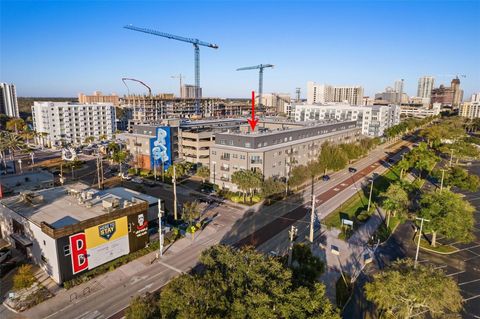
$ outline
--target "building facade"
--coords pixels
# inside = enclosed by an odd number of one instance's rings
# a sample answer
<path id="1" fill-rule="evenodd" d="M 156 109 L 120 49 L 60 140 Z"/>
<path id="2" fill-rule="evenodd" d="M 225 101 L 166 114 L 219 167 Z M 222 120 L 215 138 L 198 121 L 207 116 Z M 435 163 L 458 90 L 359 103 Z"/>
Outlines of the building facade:
<path id="1" fill-rule="evenodd" d="M 56 282 L 60 284 L 112 260 L 145 247 L 149 243 L 148 232 L 149 222 L 158 217 L 158 199 L 128 189 L 118 188 L 101 191 L 91 189 L 86 185 L 78 183 L 34 192 L 27 192 L 0 201 L 0 236 L 27 257 L 37 264 Z"/>
<path id="2" fill-rule="evenodd" d="M 243 126 L 237 131 L 216 134 L 215 145 L 210 148 L 210 181 L 223 189 L 238 191 L 237 187 L 231 180 L 233 173 L 239 170 L 257 170 L 266 178 L 273 177 L 287 180 L 291 168 L 295 165 L 303 165 L 317 158 L 323 143 L 327 141 L 334 143 L 352 142 L 357 140 L 361 135 L 361 131 L 355 120 L 335 123 L 308 123 L 300 123 L 264 122 L 258 124 L 258 129 L 254 132 L 250 132 L 248 126 Z"/>
<path id="3" fill-rule="evenodd" d="M 461 104 L 459 112 L 459 115 L 470 119 L 480 118 L 480 102 L 465 102 Z"/>
<path id="4" fill-rule="evenodd" d="M 191 85 L 185 84 L 181 86 L 180 97 L 184 99 L 195 99 L 196 97 L 201 98 L 202 98 L 202 89 L 201 87 L 197 88 L 195 85 Z"/>
<path id="5" fill-rule="evenodd" d="M 340 102 L 342 103 L 347 102 L 351 105 L 362 105 L 363 99 L 363 87 L 359 86 L 334 86 L 326 84 L 318 84 L 310 80 L 307 84 L 307 104 L 314 104 L 318 103 L 321 104 L 335 102 Z"/>
<path id="6" fill-rule="evenodd" d="M 290 94 L 286 93 L 262 93 L 262 104 L 265 108 L 268 115 L 276 115 L 279 113 L 287 113 L 287 105 L 291 104 L 291 99 Z M 256 99 L 256 104 L 259 105 L 258 96 Z"/>
<path id="7" fill-rule="evenodd" d="M 441 111 L 441 107 L 439 103 L 435 103 L 431 108 L 420 107 L 414 106 L 402 105 L 400 111 L 400 115 L 403 117 L 426 118 L 427 117 L 439 115 Z"/>
<path id="8" fill-rule="evenodd" d="M 37 133 L 43 134 L 42 141 L 51 146 L 60 146 L 65 143 L 78 145 L 84 143 L 87 137 L 92 137 L 96 140 L 103 136 L 112 139 L 115 129 L 115 107 L 110 103 L 83 104 L 64 102 L 34 102 L 32 109 L 32 114 L 34 129 Z"/>
<path id="9" fill-rule="evenodd" d="M 18 104 L 15 85 L 14 84 L 0 83 L 0 114 L 4 114 L 10 117 L 19 117 L 19 113 Z"/>
<path id="10" fill-rule="evenodd" d="M 78 93 L 78 102 L 81 104 L 103 103 L 110 103 L 117 107 L 118 105 L 119 107 L 119 98 L 114 92 L 110 95 L 103 95 L 101 91 L 96 91 L 91 95 L 86 95 L 82 93 Z"/>
<path id="11" fill-rule="evenodd" d="M 460 81 L 457 77 L 451 81 L 451 86 L 446 88 L 443 84 L 438 88 L 433 89 L 431 95 L 431 103 L 440 103 L 444 106 L 458 107 L 463 99 L 463 91 L 460 87 Z"/>
<path id="12" fill-rule="evenodd" d="M 333 104 L 317 105 L 301 104 L 295 106 L 293 119 L 298 122 L 309 121 L 331 120 L 336 121 L 348 121 L 352 120 L 357 122 L 364 135 L 377 137 L 383 135 L 385 129 L 400 123 L 400 108 L 396 105 L 381 105 L 359 106 L 352 106 L 344 104 Z"/>
<path id="13" fill-rule="evenodd" d="M 475 93 L 471 95 L 470 102 L 480 102 L 480 92 L 476 93 Z"/>
<path id="14" fill-rule="evenodd" d="M 430 99 L 431 98 L 431 94 L 434 87 L 434 77 L 430 76 L 424 76 L 420 78 L 419 77 L 417 92 L 417 97 Z"/>

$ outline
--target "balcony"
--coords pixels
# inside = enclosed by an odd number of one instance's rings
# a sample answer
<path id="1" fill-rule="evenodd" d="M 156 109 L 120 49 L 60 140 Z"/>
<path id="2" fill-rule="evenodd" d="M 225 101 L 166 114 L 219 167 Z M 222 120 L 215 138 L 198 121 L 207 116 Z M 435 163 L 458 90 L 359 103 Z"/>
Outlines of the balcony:
<path id="1" fill-rule="evenodd" d="M 230 156 L 225 156 L 223 155 L 219 158 L 224 161 L 229 161 L 230 160 Z"/>
<path id="2" fill-rule="evenodd" d="M 227 166 L 221 166 L 220 169 L 222 171 L 229 172 L 230 170 L 231 169 Z"/>
<path id="3" fill-rule="evenodd" d="M 229 178 L 227 177 L 221 176 L 220 179 L 222 181 L 228 182 L 229 180 Z"/>
<path id="4" fill-rule="evenodd" d="M 251 160 L 250 163 L 253 164 L 263 164 L 263 163 L 262 159 L 258 159 L 260 160 Z"/>

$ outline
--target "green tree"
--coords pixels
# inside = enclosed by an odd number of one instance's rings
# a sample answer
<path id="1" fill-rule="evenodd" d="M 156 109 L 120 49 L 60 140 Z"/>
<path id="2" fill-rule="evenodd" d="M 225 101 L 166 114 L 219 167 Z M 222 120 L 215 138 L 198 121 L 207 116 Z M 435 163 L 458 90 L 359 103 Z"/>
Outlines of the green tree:
<path id="1" fill-rule="evenodd" d="M 182 219 L 187 222 L 191 226 L 193 222 L 200 217 L 200 209 L 199 204 L 196 200 L 192 202 L 186 202 L 183 204 Z"/>
<path id="2" fill-rule="evenodd" d="M 319 161 L 311 161 L 307 163 L 306 168 L 308 174 L 311 180 L 311 193 L 313 197 L 314 190 L 314 186 L 315 178 L 319 175 L 325 170 L 325 166 Z"/>
<path id="3" fill-rule="evenodd" d="M 129 307 L 126 309 L 125 314 L 126 319 L 151 319 L 158 318 L 159 312 L 154 295 L 148 293 L 144 296 L 137 296 L 131 299 Z"/>
<path id="4" fill-rule="evenodd" d="M 200 166 L 197 170 L 196 175 L 202 178 L 202 183 L 204 184 L 206 180 L 206 179 L 210 178 L 210 171 L 209 167 L 205 166 Z"/>
<path id="5" fill-rule="evenodd" d="M 32 269 L 32 265 L 28 264 L 25 264 L 20 266 L 13 278 L 13 289 L 18 290 L 30 287 L 32 285 L 36 282 L 36 279 L 33 273 Z"/>
<path id="6" fill-rule="evenodd" d="M 239 189 L 243 192 L 244 196 L 244 203 L 246 200 L 246 196 L 250 194 L 250 202 L 252 201 L 252 197 L 255 189 L 259 188 L 261 185 L 263 177 L 260 173 L 256 171 L 246 170 L 238 170 L 233 173 L 231 179 L 234 184 L 236 184 Z"/>
<path id="7" fill-rule="evenodd" d="M 124 150 L 120 150 L 118 151 L 113 153 L 112 158 L 113 161 L 119 165 L 119 169 L 120 175 L 122 172 L 122 164 L 125 163 L 125 162 L 129 156 L 129 155 L 128 151 Z"/>
<path id="8" fill-rule="evenodd" d="M 327 170 L 331 170 L 336 171 L 345 168 L 348 162 L 348 158 L 338 145 L 335 145 L 328 142 L 325 142 L 322 146 L 321 152 L 320 152 L 318 160 L 321 164 L 324 169 L 324 174 L 326 174 Z"/>
<path id="9" fill-rule="evenodd" d="M 438 156 L 436 156 L 434 151 L 428 148 L 427 144 L 422 142 L 418 146 L 408 153 L 404 157 L 410 164 L 420 172 L 420 176 L 422 177 L 423 173 L 427 173 L 431 171 L 439 160 L 440 160 Z"/>
<path id="10" fill-rule="evenodd" d="M 390 214 L 393 214 L 394 217 L 396 214 L 400 214 L 400 216 L 404 218 L 408 210 L 409 203 L 409 199 L 408 194 L 403 188 L 400 184 L 396 183 L 394 184 L 390 184 L 386 191 L 380 195 L 382 200 L 382 207 L 386 210 L 387 214 L 387 227 L 389 227 L 390 218 Z"/>
<path id="11" fill-rule="evenodd" d="M 420 202 L 420 209 L 418 213 L 419 216 L 431 221 L 424 223 L 425 230 L 432 232 L 432 246 L 435 247 L 437 234 L 442 234 L 445 238 L 455 240 L 461 242 L 469 242 L 473 239 L 474 221 L 473 213 L 475 210 L 471 204 L 459 195 L 445 189 L 440 192 L 423 193 Z"/>
<path id="12" fill-rule="evenodd" d="M 403 158 L 396 164 L 399 169 L 400 167 L 400 179 L 404 178 L 403 177 L 403 174 L 409 170 L 411 168 L 412 164 L 405 158 Z"/>
<path id="13" fill-rule="evenodd" d="M 289 186 L 293 187 L 297 187 L 301 185 L 305 182 L 308 177 L 308 171 L 305 165 L 299 165 L 294 167 L 293 167 L 289 175 L 288 182 Z"/>
<path id="14" fill-rule="evenodd" d="M 93 142 L 95 139 L 93 136 L 89 136 L 85 138 L 84 141 L 85 144 L 89 144 Z"/>
<path id="15" fill-rule="evenodd" d="M 264 319 L 277 318 L 295 318 L 340 319 L 338 313 L 325 296 L 325 287 L 319 283 L 315 283 L 310 287 L 301 286 L 296 288 L 292 282 L 292 272 L 276 259 L 265 256 L 257 252 L 252 248 L 245 248 L 238 251 L 226 246 L 215 246 L 203 252 L 200 261 L 203 269 L 201 273 L 191 275 L 185 274 L 176 278 L 163 288 L 159 301 L 159 306 L 162 318 L 260 318 Z"/>
<path id="16" fill-rule="evenodd" d="M 6 126 L 7 122 L 12 118 L 10 117 L 5 114 L 0 114 L 0 130 L 5 130 L 6 128 Z"/>
<path id="17" fill-rule="evenodd" d="M 25 123 L 23 119 L 19 118 L 13 118 L 9 120 L 8 121 L 6 124 L 6 129 L 9 131 L 17 133 L 21 131 L 22 131 L 25 126 Z"/>
<path id="18" fill-rule="evenodd" d="M 352 160 L 354 160 L 364 155 L 368 149 L 364 149 L 359 145 L 361 144 L 353 143 L 346 143 L 340 145 L 341 150 L 342 150 L 348 159 L 349 164 Z"/>
<path id="19" fill-rule="evenodd" d="M 320 259 L 313 255 L 311 249 L 310 245 L 304 244 L 296 244 L 293 246 L 292 257 L 292 268 L 293 282 L 295 286 L 306 286 L 312 288 L 317 280 L 318 277 L 323 273 L 324 269 L 324 264 Z"/>
<path id="20" fill-rule="evenodd" d="M 446 276 L 442 270 L 437 270 L 432 266 L 419 264 L 415 270 L 413 260 L 408 259 L 395 261 L 391 267 L 384 270 L 378 273 L 373 276 L 373 282 L 365 284 L 365 291 L 367 299 L 375 304 L 379 310 L 386 312 L 388 318 L 411 318 L 415 315 L 415 318 L 446 318 L 446 316 L 458 314 L 461 310 L 463 300 L 456 282 L 451 278 Z"/>
<path id="21" fill-rule="evenodd" d="M 261 192 L 263 197 L 267 199 L 270 204 L 271 198 L 271 197 L 280 194 L 284 192 L 286 187 L 284 183 L 271 177 L 267 179 L 261 184 Z"/>
<path id="22" fill-rule="evenodd" d="M 4 149 L 8 150 L 10 155 L 10 157 L 12 160 L 15 154 L 15 151 L 19 151 L 25 149 L 25 145 L 23 139 L 20 135 L 13 133 L 5 131 L 0 133 L 0 143 Z"/>
<path id="23" fill-rule="evenodd" d="M 451 187 L 458 187 L 459 189 L 473 192 L 477 191 L 480 185 L 480 178 L 476 175 L 470 175 L 467 170 L 466 170 L 458 166 L 454 166 L 445 171 L 444 176 L 444 186 Z M 441 170 L 437 170 L 433 173 L 435 177 L 440 180 L 442 175 Z"/>
<path id="24" fill-rule="evenodd" d="M 446 144 L 442 145 L 439 149 L 443 154 L 449 155 L 456 160 L 456 164 L 461 160 L 472 160 L 480 158 L 480 152 L 477 146 L 471 144 L 464 141 L 458 141 L 451 144 Z"/>

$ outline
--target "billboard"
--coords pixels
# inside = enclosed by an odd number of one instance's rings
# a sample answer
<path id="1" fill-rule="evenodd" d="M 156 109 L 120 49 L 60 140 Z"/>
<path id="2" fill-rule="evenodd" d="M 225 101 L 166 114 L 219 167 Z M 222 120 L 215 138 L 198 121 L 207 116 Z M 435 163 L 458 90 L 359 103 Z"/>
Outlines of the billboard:
<path id="1" fill-rule="evenodd" d="M 162 163 L 165 170 L 172 164 L 171 139 L 171 128 L 167 126 L 161 127 L 156 127 L 156 137 L 150 139 L 150 143 L 151 169 L 155 166 L 161 169 Z"/>
<path id="2" fill-rule="evenodd" d="M 127 217 L 125 216 L 85 229 L 84 233 L 78 233 L 69 237 L 71 250 L 72 272 L 75 274 L 88 269 L 92 269 L 100 265 L 124 255 L 130 253 L 129 244 Z"/>
<path id="3" fill-rule="evenodd" d="M 149 239 L 148 232 L 148 227 L 147 212 L 130 215 L 128 216 L 129 238 L 129 246 L 131 252 L 144 248 L 148 243 Z"/>

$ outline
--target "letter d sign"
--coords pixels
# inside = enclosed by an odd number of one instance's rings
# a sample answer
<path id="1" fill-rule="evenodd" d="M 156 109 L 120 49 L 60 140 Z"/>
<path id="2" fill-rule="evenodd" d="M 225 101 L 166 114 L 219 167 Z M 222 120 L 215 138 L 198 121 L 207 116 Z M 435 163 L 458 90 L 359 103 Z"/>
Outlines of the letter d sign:
<path id="1" fill-rule="evenodd" d="M 88 264 L 86 244 L 86 237 L 84 233 L 78 233 L 69 237 L 71 252 L 72 270 L 73 274 L 75 274 L 88 269 Z"/>

